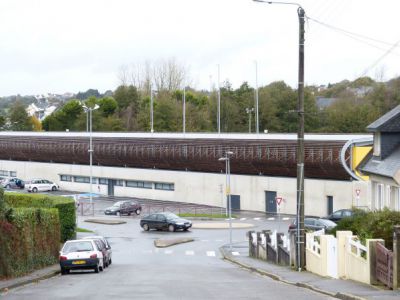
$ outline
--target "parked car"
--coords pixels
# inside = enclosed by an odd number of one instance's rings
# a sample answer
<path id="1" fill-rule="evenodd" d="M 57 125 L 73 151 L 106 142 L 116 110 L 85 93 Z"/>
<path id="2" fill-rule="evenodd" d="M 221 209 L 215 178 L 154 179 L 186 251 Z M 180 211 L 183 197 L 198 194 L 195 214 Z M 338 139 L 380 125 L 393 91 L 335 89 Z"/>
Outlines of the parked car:
<path id="1" fill-rule="evenodd" d="M 39 191 L 55 191 L 59 189 L 59 185 L 51 181 L 44 179 L 34 179 L 32 180 L 27 182 L 26 187 L 26 188 L 28 191 L 29 192 L 33 192 L 35 193 Z"/>
<path id="2" fill-rule="evenodd" d="M 68 274 L 70 270 L 81 269 L 93 269 L 97 273 L 104 270 L 104 261 L 103 254 L 95 240 L 87 239 L 83 240 L 71 240 L 66 242 L 60 252 L 59 261 L 62 275 Z"/>
<path id="3" fill-rule="evenodd" d="M 108 241 L 105 237 L 101 236 L 88 236 L 83 239 L 88 239 L 99 240 L 103 242 L 105 246 L 106 252 L 105 261 L 105 265 L 106 267 L 112 264 L 112 250 L 110 245 Z"/>
<path id="4" fill-rule="evenodd" d="M 124 200 L 126 201 L 119 201 L 113 204 L 113 206 L 106 208 L 104 213 L 107 215 L 123 215 L 121 214 L 131 215 L 132 213 L 136 213 L 136 215 L 140 215 L 142 208 L 140 204 L 138 202 L 129 200 Z"/>
<path id="5" fill-rule="evenodd" d="M 24 181 L 18 178 L 14 177 L 15 178 L 5 178 L 1 183 L 2 187 L 5 188 L 14 188 L 14 189 L 18 188 L 22 189 L 26 186 L 25 185 Z"/>
<path id="6" fill-rule="evenodd" d="M 192 226 L 192 222 L 188 220 L 182 218 L 172 213 L 167 213 L 163 212 L 161 213 L 157 213 L 151 214 L 145 217 L 140 220 L 140 225 L 145 231 L 149 231 L 150 229 L 163 230 L 167 230 L 173 232 L 177 230 L 182 229 L 186 231 Z"/>
<path id="7" fill-rule="evenodd" d="M 323 229 L 327 230 L 331 230 L 338 225 L 332 221 L 328 220 L 329 219 L 311 217 L 308 217 L 304 218 L 304 228 L 307 230 L 314 231 Z M 289 226 L 289 232 L 294 231 L 297 229 L 297 219 L 295 219 Z"/>
<path id="8" fill-rule="evenodd" d="M 326 219 L 330 220 L 334 222 L 338 222 L 344 218 L 348 217 L 352 217 L 354 213 L 353 210 L 349 209 L 342 209 L 334 212 L 325 218 Z"/>

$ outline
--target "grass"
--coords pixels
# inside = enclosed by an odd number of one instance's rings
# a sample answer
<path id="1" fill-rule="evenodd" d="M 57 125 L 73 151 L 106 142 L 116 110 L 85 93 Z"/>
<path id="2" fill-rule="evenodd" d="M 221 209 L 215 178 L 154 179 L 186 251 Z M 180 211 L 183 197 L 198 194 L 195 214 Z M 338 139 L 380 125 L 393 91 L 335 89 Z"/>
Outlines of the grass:
<path id="1" fill-rule="evenodd" d="M 80 232 L 93 233 L 93 231 L 86 229 L 77 227 L 76 230 L 76 232 Z"/>
<path id="2" fill-rule="evenodd" d="M 195 217 L 212 218 L 218 218 L 222 219 L 229 218 L 224 214 L 203 214 L 185 213 L 180 213 L 182 214 L 177 214 L 181 217 Z M 236 216 L 234 215 L 232 215 L 232 218 L 236 218 Z"/>

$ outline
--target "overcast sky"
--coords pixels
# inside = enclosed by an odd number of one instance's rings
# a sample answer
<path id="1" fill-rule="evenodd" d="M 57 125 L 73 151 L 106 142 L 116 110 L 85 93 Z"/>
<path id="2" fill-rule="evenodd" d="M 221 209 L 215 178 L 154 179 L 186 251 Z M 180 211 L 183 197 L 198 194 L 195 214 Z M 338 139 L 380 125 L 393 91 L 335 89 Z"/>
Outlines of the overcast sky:
<path id="1" fill-rule="evenodd" d="M 221 82 L 228 79 L 236 88 L 246 80 L 254 87 L 255 79 L 254 61 L 258 61 L 258 78 L 260 86 L 282 79 L 293 87 L 297 85 L 298 45 L 298 21 L 296 7 L 288 5 L 272 5 L 257 3 L 249 0 L 44 0 L 0 0 L 0 95 L 77 92 L 93 88 L 101 92 L 118 87 L 118 72 L 121 66 L 174 57 L 179 63 L 188 67 L 194 88 L 208 88 L 217 81 L 217 65 L 220 65 Z M 380 43 L 369 40 L 365 43 L 311 21 L 306 24 L 306 49 L 305 74 L 306 84 L 324 84 L 337 82 L 346 79 L 353 80 L 365 73 L 375 79 L 386 80 L 400 75 L 400 50 L 397 46 L 386 56 L 378 61 L 400 38 L 400 0 L 298 0 L 308 16 L 319 21 L 388 43 Z"/>

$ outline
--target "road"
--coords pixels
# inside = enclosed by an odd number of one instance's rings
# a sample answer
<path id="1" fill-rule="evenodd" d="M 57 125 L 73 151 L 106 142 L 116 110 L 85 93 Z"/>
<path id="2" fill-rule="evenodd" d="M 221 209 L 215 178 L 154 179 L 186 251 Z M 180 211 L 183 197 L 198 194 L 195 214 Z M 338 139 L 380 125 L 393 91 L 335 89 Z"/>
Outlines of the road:
<path id="1" fill-rule="evenodd" d="M 74 272 L 69 275 L 55 277 L 9 291 L 6 295 L 2 295 L 2 299 L 27 299 L 31 300 L 54 299 L 200 299 L 287 299 L 296 298 L 296 300 L 331 299 L 330 297 L 304 289 L 278 282 L 266 277 L 244 270 L 233 264 L 221 259 L 219 247 L 228 242 L 228 230 L 208 230 L 194 229 L 188 232 L 177 232 L 173 233 L 156 231 L 144 232 L 139 226 L 139 216 L 122 218 L 128 223 L 120 225 L 106 225 L 84 222 L 85 217 L 79 217 L 78 223 L 79 227 L 89 229 L 108 238 L 113 248 L 113 264 L 103 272 L 97 274 L 90 272 Z M 192 237 L 196 241 L 167 248 L 159 249 L 154 247 L 154 240 L 160 238 L 175 238 L 178 237 Z M 255 230 L 265 229 L 268 224 L 272 227 L 273 221 L 255 218 L 234 222 L 251 222 L 256 225 Z M 234 244 L 246 240 L 245 232 L 249 229 L 234 229 L 233 234 Z M 247 248 L 233 248 L 240 255 L 247 255 Z"/>

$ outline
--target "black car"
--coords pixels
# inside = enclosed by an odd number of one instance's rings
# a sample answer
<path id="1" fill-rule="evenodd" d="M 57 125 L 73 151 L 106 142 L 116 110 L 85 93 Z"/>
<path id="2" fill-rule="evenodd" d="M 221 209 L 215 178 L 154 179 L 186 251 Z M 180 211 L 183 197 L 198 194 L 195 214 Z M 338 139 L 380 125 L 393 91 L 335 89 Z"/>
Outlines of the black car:
<path id="1" fill-rule="evenodd" d="M 141 205 L 138 202 L 134 201 L 127 200 L 123 201 L 119 201 L 113 204 L 113 206 L 106 208 L 104 213 L 107 215 L 124 215 L 122 214 L 131 215 L 132 213 L 136 213 L 136 215 L 140 215 L 142 209 Z"/>
<path id="2" fill-rule="evenodd" d="M 353 210 L 349 209 L 342 209 L 334 212 L 330 215 L 324 218 L 330 220 L 334 222 L 338 222 L 344 218 L 348 217 L 352 217 L 354 213 Z"/>
<path id="3" fill-rule="evenodd" d="M 337 224 L 329 220 L 321 218 L 307 217 L 305 218 L 304 219 L 304 228 L 307 230 L 314 231 L 323 229 L 328 230 L 330 230 L 337 226 Z M 289 232 L 294 231 L 297 229 L 297 220 L 295 219 L 289 226 Z"/>
<path id="4" fill-rule="evenodd" d="M 192 222 L 188 220 L 182 218 L 172 213 L 168 213 L 162 212 L 164 213 L 157 213 L 151 214 L 145 217 L 140 220 L 140 226 L 146 231 L 151 229 L 162 230 L 167 230 L 171 232 L 181 229 L 186 231 L 192 226 Z"/>

